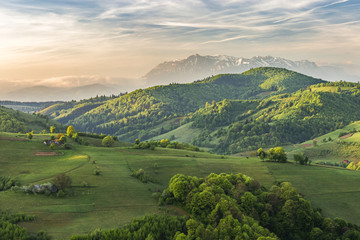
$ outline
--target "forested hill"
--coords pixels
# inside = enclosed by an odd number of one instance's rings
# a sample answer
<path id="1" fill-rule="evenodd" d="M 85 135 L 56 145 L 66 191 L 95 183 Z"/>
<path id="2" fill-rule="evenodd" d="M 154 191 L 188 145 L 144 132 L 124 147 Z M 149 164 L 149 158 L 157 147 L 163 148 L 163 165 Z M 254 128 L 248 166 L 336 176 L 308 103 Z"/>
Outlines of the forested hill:
<path id="1" fill-rule="evenodd" d="M 314 84 L 306 90 L 299 90 L 298 92 L 290 94 L 282 94 L 264 99 L 260 101 L 222 101 L 208 106 L 199 110 L 193 114 L 191 119 L 193 128 L 202 129 L 200 133 L 193 138 L 193 143 L 202 146 L 215 148 L 220 152 L 234 153 L 249 150 L 253 150 L 263 146 L 270 146 L 283 145 L 302 142 L 316 137 L 342 127 L 347 124 L 360 119 L 360 112 L 356 110 L 360 108 L 360 85 L 353 83 L 340 83 Z"/>
<path id="2" fill-rule="evenodd" d="M 41 112 L 49 115 L 64 124 L 73 124 L 78 130 L 115 135 L 123 135 L 122 140 L 127 140 L 131 141 L 139 136 L 140 131 L 149 129 L 167 120 L 188 114 L 195 111 L 204 106 L 206 102 L 220 101 L 224 99 L 262 99 L 269 96 L 282 93 L 290 93 L 302 88 L 303 90 L 309 85 L 326 82 L 319 79 L 315 79 L 289 70 L 277 68 L 258 68 L 247 71 L 242 74 L 222 74 L 211 77 L 189 84 L 172 84 L 164 86 L 157 86 L 142 90 L 137 90 L 128 94 L 112 99 L 106 99 L 102 101 L 87 100 L 78 102 L 58 104 Z"/>
<path id="3" fill-rule="evenodd" d="M 34 130 L 35 132 L 39 132 L 44 129 L 49 131 L 50 126 L 55 126 L 59 131 L 62 127 L 62 125 L 53 120 L 49 119 L 49 117 L 45 115 L 37 114 L 29 114 L 18 111 L 1 106 L 0 107 L 0 132 L 15 132 L 13 133 L 22 132 L 26 132 Z"/>

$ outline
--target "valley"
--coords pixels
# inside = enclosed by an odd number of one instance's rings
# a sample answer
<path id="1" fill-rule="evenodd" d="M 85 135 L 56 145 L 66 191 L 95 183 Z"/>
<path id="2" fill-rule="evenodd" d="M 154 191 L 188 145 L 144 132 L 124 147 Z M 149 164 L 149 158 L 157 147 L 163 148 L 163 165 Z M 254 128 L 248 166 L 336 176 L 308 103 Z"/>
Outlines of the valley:
<path id="1" fill-rule="evenodd" d="M 23 213 L 37 216 L 35 221 L 21 224 L 32 232 L 45 230 L 52 236 L 56 238 L 67 238 L 75 234 L 85 234 L 99 228 L 104 229 L 114 228 L 129 222 L 132 218 L 150 214 L 170 213 L 172 215 L 183 215 L 181 210 L 170 206 L 159 206 L 154 196 L 165 189 L 171 177 L 180 173 L 191 176 L 204 177 L 211 173 L 236 173 L 240 172 L 256 179 L 265 187 L 269 187 L 276 182 L 290 181 L 307 199 L 312 201 L 313 206 L 322 208 L 324 216 L 335 217 L 340 217 L 354 223 L 359 224 L 357 202 L 360 192 L 353 183 L 357 181 L 359 172 L 345 169 L 346 168 L 320 167 L 315 165 L 307 166 L 289 163 L 284 164 L 265 162 L 256 157 L 244 157 L 218 155 L 206 153 L 181 150 L 156 148 L 155 150 L 133 149 L 131 144 L 116 142 L 115 146 L 111 148 L 101 147 L 101 139 L 90 139 L 92 143 L 88 146 L 79 145 L 73 141 L 69 141 L 73 149 L 67 150 L 60 148 L 55 150 L 57 156 L 36 156 L 35 152 L 49 152 L 48 147 L 42 144 L 42 139 L 50 136 L 38 134 L 30 141 L 19 141 L 0 139 L 1 162 L 2 168 L 0 175 L 16 177 L 23 185 L 38 184 L 50 181 L 58 174 L 64 172 L 72 178 L 72 186 L 68 196 L 62 197 L 27 194 L 19 192 L 5 191 L 0 192 L 0 202 L 2 209 L 14 213 Z M 146 175 L 151 178 L 153 182 L 144 183 L 133 177 L 130 169 L 143 169 Z M 24 135 L 0 133 L 2 137 L 26 139 Z M 293 148 L 288 154 L 296 153 L 299 149 Z M 99 169 L 100 175 L 94 175 L 94 169 Z M 318 161 L 312 157 L 313 163 Z M 21 203 L 14 205 L 14 201 Z"/>
<path id="2" fill-rule="evenodd" d="M 189 84 L 174 84 L 137 90 L 131 93 L 108 97 L 102 96 L 78 101 L 62 102 L 46 107 L 38 113 L 28 114 L 1 106 L 2 128 L 0 134 L 0 176 L 14 181 L 11 186 L 0 192 L 0 207 L 8 214 L 22 213 L 36 220 L 17 223 L 30 235 L 37 236 L 45 230 L 47 235 L 57 239 L 92 239 L 92 234 L 110 234 L 112 230 L 126 233 L 133 222 L 149 217 L 148 221 L 158 221 L 156 216 L 170 217 L 176 226 L 181 215 L 206 226 L 213 216 L 203 217 L 211 208 L 203 208 L 204 213 L 194 211 L 188 200 L 184 202 L 168 189 L 173 178 L 179 177 L 188 183 L 184 184 L 185 189 L 198 185 L 193 191 L 204 191 L 200 183 L 216 175 L 232 179 L 241 173 L 246 180 L 242 187 L 235 184 L 232 191 L 211 189 L 205 194 L 214 194 L 214 201 L 228 201 L 233 205 L 231 213 L 225 211 L 218 216 L 223 220 L 233 217 L 236 224 L 247 224 L 234 212 L 241 211 L 250 227 L 258 236 L 298 237 L 305 240 L 318 229 L 333 236 L 346 233 L 332 232 L 324 224 L 340 225 L 339 218 L 351 223 L 347 234 L 357 234 L 359 222 L 357 205 L 360 192 L 355 183 L 359 179 L 358 165 L 360 161 L 360 114 L 354 110 L 360 108 L 360 85 L 356 83 L 340 82 L 327 82 L 283 69 L 271 68 L 259 68 L 240 74 L 227 74 L 215 76 Z M 290 235 L 280 229 L 289 227 L 287 221 L 303 224 L 301 219 L 283 219 L 288 201 L 307 204 L 308 199 L 312 204 L 306 206 L 311 225 L 293 229 Z M 282 146 L 288 159 L 285 163 L 273 162 L 259 157 L 256 150 Z M 54 193 L 37 190 L 48 184 L 53 184 L 62 173 L 71 179 L 71 185 Z M 288 183 L 294 187 L 289 199 L 273 189 L 289 187 Z M 244 197 L 253 196 L 260 201 L 252 209 L 245 206 Z M 272 200 L 262 198 L 270 194 L 278 194 L 282 207 Z M 309 160 L 305 164 L 295 161 L 297 156 L 306 156 Z M 213 227 L 221 227 L 220 222 L 212 222 Z M 191 235 L 189 228 L 181 233 Z M 209 233 L 217 235 L 217 231 L 208 229 Z M 10 182 L 4 182 L 1 186 L 9 186 Z M 151 236 L 145 229 L 144 236 Z M 104 144 L 105 138 L 112 140 Z"/>

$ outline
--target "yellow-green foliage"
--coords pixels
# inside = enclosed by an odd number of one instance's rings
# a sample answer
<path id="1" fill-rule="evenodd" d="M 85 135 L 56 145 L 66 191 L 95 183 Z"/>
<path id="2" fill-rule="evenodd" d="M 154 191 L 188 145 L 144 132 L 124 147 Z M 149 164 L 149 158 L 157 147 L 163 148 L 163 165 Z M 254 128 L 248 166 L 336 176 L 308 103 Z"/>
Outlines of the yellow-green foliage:
<path id="1" fill-rule="evenodd" d="M 351 162 L 348 166 L 347 168 L 353 170 L 359 171 L 360 169 L 360 162 L 354 163 L 356 162 Z"/>
<path id="2" fill-rule="evenodd" d="M 60 124 L 54 121 L 49 119 L 49 117 L 44 115 L 38 114 L 29 114 L 18 111 L 0 106 L 0 132 L 26 132 L 30 130 L 34 130 L 36 132 L 42 131 L 44 129 L 49 129 L 50 125 L 57 126 L 60 131 L 62 128 Z"/>

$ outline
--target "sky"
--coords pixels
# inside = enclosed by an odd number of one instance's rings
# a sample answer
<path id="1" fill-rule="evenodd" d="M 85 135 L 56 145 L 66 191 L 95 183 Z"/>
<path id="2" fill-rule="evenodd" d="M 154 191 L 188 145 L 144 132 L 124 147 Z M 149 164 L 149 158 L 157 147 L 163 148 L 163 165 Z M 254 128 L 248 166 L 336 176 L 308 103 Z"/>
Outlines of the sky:
<path id="1" fill-rule="evenodd" d="M 355 74 L 360 74 L 360 1 L 356 0 L 223 0 L 181 0 L 177 1 L 163 0 L 77 0 L 8 0 L 0 2 L 0 83 L 4 89 L 26 84 L 50 84 L 58 86 L 79 85 L 84 83 L 126 81 L 122 78 L 137 78 L 143 76 L 160 62 L 185 58 L 191 54 L 210 55 L 224 54 L 237 57 L 270 56 L 287 58 L 291 60 L 309 60 L 321 65 L 333 65 L 340 66 Z"/>

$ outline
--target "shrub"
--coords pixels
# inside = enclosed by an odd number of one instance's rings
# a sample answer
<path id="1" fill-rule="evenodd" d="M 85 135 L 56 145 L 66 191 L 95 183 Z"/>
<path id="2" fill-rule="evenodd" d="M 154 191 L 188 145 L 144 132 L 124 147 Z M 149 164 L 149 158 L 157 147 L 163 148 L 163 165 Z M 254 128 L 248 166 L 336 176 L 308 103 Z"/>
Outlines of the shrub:
<path id="1" fill-rule="evenodd" d="M 28 132 L 27 134 L 27 138 L 31 140 L 33 137 L 33 136 L 32 132 Z"/>
<path id="2" fill-rule="evenodd" d="M 59 190 L 57 194 L 57 197 L 64 197 L 65 196 L 65 192 L 63 190 Z"/>
<path id="3" fill-rule="evenodd" d="M 111 136 L 107 136 L 105 137 L 104 137 L 102 141 L 102 145 L 105 147 L 112 147 L 114 144 L 114 140 Z"/>
<path id="4" fill-rule="evenodd" d="M 51 149 L 49 150 L 54 150 L 55 148 L 55 144 L 53 143 L 51 143 L 49 147 Z"/>
<path id="5" fill-rule="evenodd" d="M 56 186 L 59 190 L 64 190 L 71 185 L 72 181 L 70 177 L 63 173 L 62 173 L 60 174 L 59 174 L 55 177 L 53 181 Z"/>

